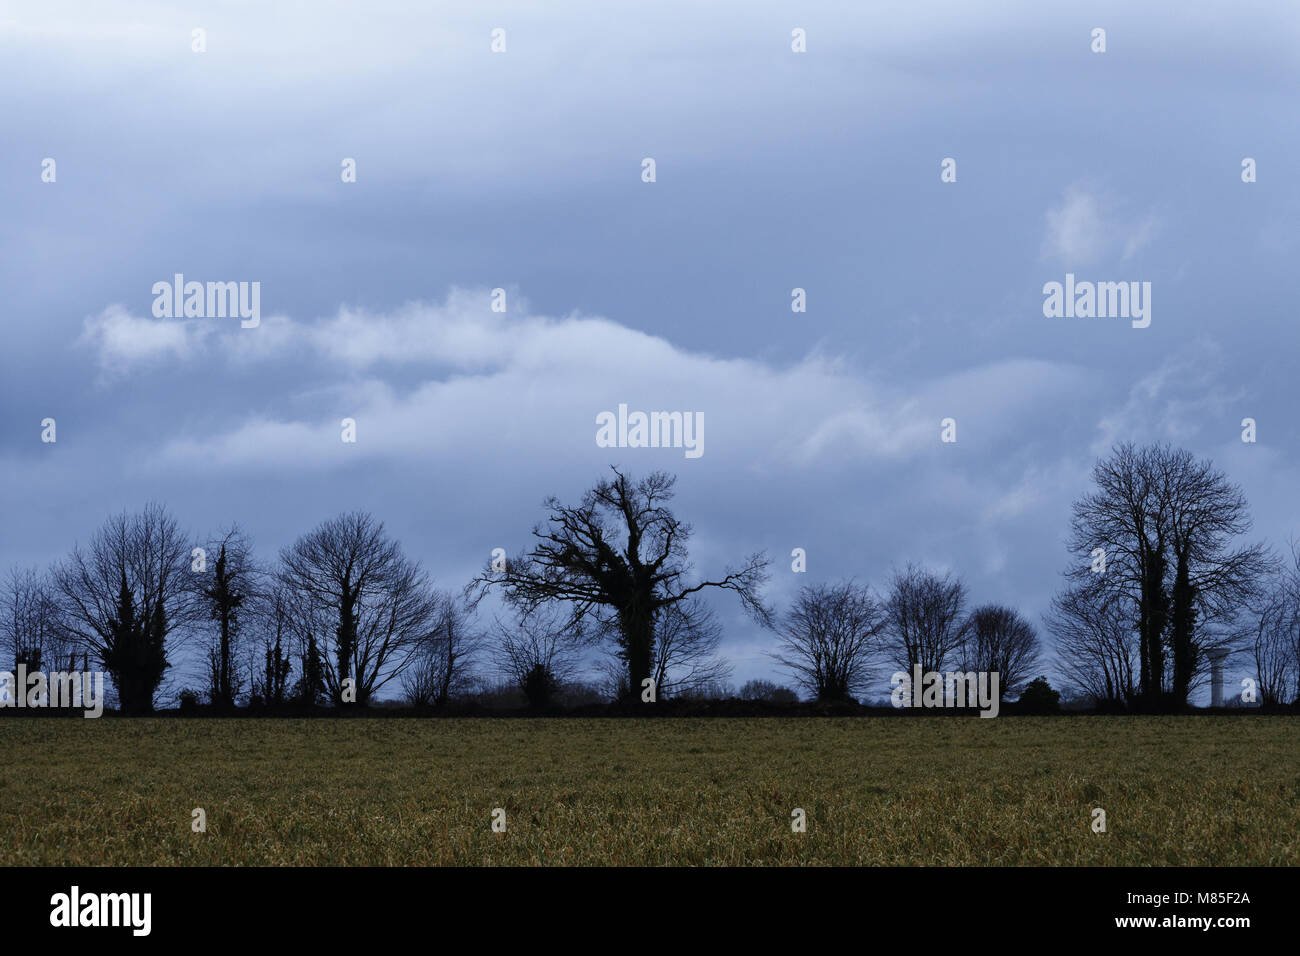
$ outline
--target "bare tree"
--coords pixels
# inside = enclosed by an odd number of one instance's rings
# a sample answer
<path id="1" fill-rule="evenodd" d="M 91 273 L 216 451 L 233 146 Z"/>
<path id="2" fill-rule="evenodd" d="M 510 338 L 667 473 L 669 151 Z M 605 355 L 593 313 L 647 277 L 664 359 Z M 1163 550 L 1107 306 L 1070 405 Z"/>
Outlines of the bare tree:
<path id="1" fill-rule="evenodd" d="M 1181 707 L 1205 669 L 1209 651 L 1225 647 L 1231 642 L 1231 621 L 1251 599 L 1257 581 L 1269 572 L 1272 561 L 1262 544 L 1232 548 L 1232 542 L 1251 528 L 1244 495 L 1207 461 L 1197 461 L 1189 452 L 1164 445 L 1140 447 L 1121 443 L 1095 465 L 1093 479 L 1097 489 L 1075 503 L 1070 546 L 1079 559 L 1068 575 L 1077 583 L 1098 574 L 1101 586 L 1124 598 L 1132 606 L 1139 637 L 1139 689 L 1142 706 Z M 1099 556 L 1106 568 L 1099 572 Z"/>
<path id="2" fill-rule="evenodd" d="M 1172 661 L 1171 685 L 1174 705 L 1184 705 L 1197 679 L 1205 671 L 1211 650 L 1230 650 L 1233 643 L 1232 622 L 1259 594 L 1258 584 L 1276 569 L 1276 561 L 1262 543 L 1233 548 L 1232 543 L 1250 530 L 1252 524 L 1244 494 L 1207 460 L 1197 462 L 1188 451 L 1164 449 L 1161 457 L 1162 499 L 1167 502 L 1170 533 L 1170 645 Z"/>
<path id="3" fill-rule="evenodd" d="M 250 541 L 238 525 L 233 525 L 205 544 L 205 569 L 194 576 L 198 599 L 216 630 L 208 651 L 208 674 L 211 704 L 218 709 L 232 709 L 243 686 L 236 664 L 240 654 L 245 617 L 256 617 L 264 588 L 261 570 L 253 559 Z"/>
<path id="4" fill-rule="evenodd" d="M 728 687 L 733 667 L 718 654 L 723 632 L 712 610 L 698 600 L 692 599 L 665 606 L 656 617 L 655 630 L 653 679 L 657 699 L 690 698 L 701 699 L 711 693 L 716 694 Z M 616 699 L 635 697 L 623 656 L 616 651 L 598 665 L 608 692 Z"/>
<path id="5" fill-rule="evenodd" d="M 999 674 L 999 688 L 1001 697 L 1018 692 L 1025 683 L 1033 677 L 1039 666 L 1039 640 L 1034 628 L 1014 609 L 1000 605 L 988 604 L 977 608 L 971 613 L 964 631 L 963 670 Z"/>
<path id="6" fill-rule="evenodd" d="M 1161 505 L 1152 452 L 1127 443 L 1116 446 L 1110 455 L 1095 464 L 1092 477 L 1097 490 L 1074 503 L 1070 548 L 1079 560 L 1066 576 L 1086 586 L 1077 594 L 1092 594 L 1095 582 L 1084 576 L 1101 573 L 1100 586 L 1127 599 L 1138 630 L 1139 671 L 1138 696 L 1152 701 L 1161 694 L 1164 669 L 1164 633 L 1170 612 L 1164 583 L 1167 576 L 1168 519 Z"/>
<path id="7" fill-rule="evenodd" d="M 443 707 L 456 695 L 467 691 L 474 683 L 473 666 L 484 645 L 484 635 L 473 625 L 472 610 L 463 600 L 448 594 L 436 594 L 431 628 L 415 641 L 411 666 L 404 676 L 402 685 L 408 701 L 416 706 Z"/>
<path id="8" fill-rule="evenodd" d="M 965 625 L 962 615 L 965 603 L 965 588 L 962 582 L 950 574 L 939 575 L 910 562 L 905 569 L 894 573 L 889 594 L 885 602 L 886 630 L 889 651 L 896 665 L 910 674 L 917 664 L 924 673 L 941 671 L 963 644 Z"/>
<path id="9" fill-rule="evenodd" d="M 155 694 L 168 666 L 167 640 L 173 631 L 193 621 L 194 613 L 189 567 L 190 547 L 173 518 L 161 505 L 150 503 L 139 513 L 114 515 L 92 538 L 86 551 L 78 546 L 53 574 L 64 621 L 75 642 L 97 658 L 115 683 L 122 712 L 129 714 L 151 713 Z"/>
<path id="10" fill-rule="evenodd" d="M 1132 614 L 1132 604 L 1111 590 L 1083 582 L 1056 595 L 1045 621 L 1055 640 L 1057 657 L 1067 681 L 1097 706 L 1110 709 L 1130 709 L 1139 698 L 1138 669 L 1140 635 Z"/>
<path id="11" fill-rule="evenodd" d="M 795 692 L 788 687 L 778 685 L 771 681 L 760 679 L 750 679 L 740 689 L 738 695 L 740 699 L 762 701 L 767 703 L 789 705 L 797 703 L 799 698 Z"/>
<path id="12" fill-rule="evenodd" d="M 502 676 L 521 691 L 535 710 L 545 709 L 563 684 L 570 682 L 577 673 L 581 658 L 579 648 L 582 637 L 566 631 L 567 619 L 553 604 L 540 608 L 531 615 L 518 614 L 512 623 L 496 620 L 498 663 Z"/>
<path id="13" fill-rule="evenodd" d="M 295 699 L 298 704 L 309 707 L 317 706 L 327 691 L 325 683 L 322 653 L 313 633 L 309 631 L 297 641 L 300 666 L 300 676 L 295 686 Z"/>
<path id="14" fill-rule="evenodd" d="M 1293 651 L 1295 621 L 1292 609 L 1275 597 L 1259 614 L 1250 650 L 1258 685 L 1260 706 L 1271 710 L 1290 701 L 1295 690 L 1297 666 Z"/>
<path id="15" fill-rule="evenodd" d="M 282 570 L 270 578 L 267 592 L 271 599 L 262 604 L 260 616 L 264 638 L 270 638 L 276 635 L 295 664 L 298 677 L 286 694 L 296 704 L 307 707 L 318 706 L 328 693 L 325 677 L 324 655 L 328 647 L 327 636 L 338 627 L 338 612 L 326 606 L 309 594 L 302 593 L 287 585 Z"/>
<path id="16" fill-rule="evenodd" d="M 731 591 L 760 622 L 770 622 L 769 612 L 760 600 L 769 562 L 761 553 L 749 556 L 740 567 L 713 579 L 695 580 L 685 550 L 691 529 L 668 510 L 676 479 L 659 471 L 635 482 L 613 468 L 613 478 L 599 482 L 576 507 L 564 507 L 553 497 L 545 502 L 550 514 L 546 523 L 534 528 L 535 547 L 498 570 L 489 566 L 469 587 L 474 602 L 493 587 L 502 589 L 508 601 L 528 613 L 549 601 L 566 604 L 573 629 L 594 621 L 594 632 L 611 636 L 626 667 L 630 692 L 637 693 L 656 672 L 657 621 L 668 608 L 708 589 Z"/>
<path id="17" fill-rule="evenodd" d="M 1251 608 L 1252 628 L 1250 651 L 1255 668 L 1261 707 L 1270 708 L 1300 700 L 1300 545 L 1293 541 L 1291 545 L 1291 563 L 1270 578 Z"/>
<path id="18" fill-rule="evenodd" d="M 62 670 L 69 662 L 72 648 L 65 628 L 60 618 L 58 598 L 49 575 L 33 567 L 14 567 L 9 570 L 0 591 L 0 638 L 15 665 L 23 663 L 31 670 L 49 669 Z"/>
<path id="19" fill-rule="evenodd" d="M 364 707 L 379 689 L 403 672 L 423 639 L 435 630 L 440 603 L 421 567 L 404 556 L 397 542 L 385 536 L 383 524 L 367 513 L 353 512 L 327 521 L 282 551 L 279 580 L 289 592 L 310 638 L 319 645 L 323 680 L 335 704 L 348 703 L 350 685 L 355 692 L 355 703 Z"/>
<path id="20" fill-rule="evenodd" d="M 293 671 L 293 629 L 291 623 L 291 599 L 283 585 L 276 583 L 263 592 L 255 605 L 256 617 L 263 634 L 260 660 L 253 667 L 252 694 L 269 706 L 283 705 L 288 699 L 289 693 L 288 679 Z"/>
<path id="21" fill-rule="evenodd" d="M 693 693 L 703 688 L 725 686 L 731 677 L 732 667 L 717 654 L 723 633 L 711 609 L 696 600 L 687 600 L 667 605 L 656 618 L 656 631 L 654 680 L 657 694 L 667 698 Z"/>
<path id="22" fill-rule="evenodd" d="M 593 664 L 595 675 L 595 687 L 602 697 L 615 701 L 621 701 L 632 697 L 626 663 L 614 653 L 600 656 Z"/>
<path id="23" fill-rule="evenodd" d="M 853 699 L 867 688 L 874 656 L 880 650 L 885 618 L 884 611 L 868 587 L 848 582 L 803 587 L 778 627 L 779 651 L 771 656 L 793 675 L 795 681 L 821 700 Z"/>

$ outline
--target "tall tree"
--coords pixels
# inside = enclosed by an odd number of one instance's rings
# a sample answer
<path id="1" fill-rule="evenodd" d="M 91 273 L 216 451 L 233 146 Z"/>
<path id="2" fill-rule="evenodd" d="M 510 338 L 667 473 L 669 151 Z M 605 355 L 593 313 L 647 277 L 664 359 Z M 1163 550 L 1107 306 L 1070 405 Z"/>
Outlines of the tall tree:
<path id="1" fill-rule="evenodd" d="M 295 701 L 304 706 L 311 707 L 317 706 L 326 690 L 321 655 L 314 633 L 309 632 L 299 641 L 300 677 L 296 685 Z"/>
<path id="2" fill-rule="evenodd" d="M 423 569 L 404 555 L 398 543 L 386 536 L 383 524 L 367 513 L 353 512 L 327 521 L 282 551 L 279 581 L 287 590 L 313 640 L 319 640 L 319 626 L 331 621 L 333 637 L 332 656 L 322 648 L 323 679 L 335 703 L 347 703 L 353 689 L 355 703 L 364 707 L 378 690 L 408 667 L 420 641 L 436 629 L 435 615 L 441 606 Z"/>
<path id="3" fill-rule="evenodd" d="M 14 663 L 25 662 L 30 670 L 40 669 L 43 665 L 55 669 L 63 668 L 71 649 L 65 627 L 60 618 L 57 596 L 49 576 L 34 567 L 12 567 L 8 572 L 0 589 L 0 640 Z"/>
<path id="4" fill-rule="evenodd" d="M 771 615 L 760 598 L 769 562 L 760 552 L 714 579 L 695 580 L 685 548 L 692 530 L 667 507 L 674 494 L 675 477 L 657 471 L 636 482 L 614 468 L 612 478 L 600 481 L 575 507 L 564 506 L 554 497 L 545 502 L 550 517 L 534 529 L 535 547 L 497 570 L 489 566 L 469 587 L 474 602 L 492 588 L 502 589 L 508 602 L 528 613 L 549 602 L 561 602 L 568 610 L 572 630 L 594 621 L 594 633 L 611 636 L 628 676 L 628 693 L 635 697 L 655 674 L 657 623 L 668 608 L 708 589 L 733 592 L 752 615 L 767 624 Z"/>
<path id="5" fill-rule="evenodd" d="M 239 639 L 243 628 L 243 616 L 246 611 L 256 611 L 255 603 L 260 597 L 260 572 L 253 560 L 250 542 L 238 526 L 234 525 L 204 546 L 211 566 L 196 576 L 200 599 L 217 631 L 209 656 L 209 681 L 211 688 L 211 701 L 215 708 L 227 710 L 233 708 L 242 683 L 236 671 Z"/>
<path id="6" fill-rule="evenodd" d="M 255 605 L 258 620 L 263 630 L 261 671 L 253 680 L 253 694 L 269 706 L 284 704 L 289 696 L 288 680 L 293 670 L 292 640 L 293 632 L 290 622 L 290 599 L 281 585 L 273 585 L 261 593 L 261 598 Z"/>
<path id="7" fill-rule="evenodd" d="M 1249 652 L 1254 665 L 1261 706 L 1270 709 L 1293 702 L 1300 702 L 1300 544 L 1292 541 L 1290 561 L 1267 580 L 1253 602 L 1248 616 Z"/>
<path id="8" fill-rule="evenodd" d="M 114 680 L 122 711 L 128 715 L 152 712 L 153 699 L 167 667 L 167 641 L 172 632 L 191 623 L 195 614 L 189 575 L 189 545 L 174 520 L 161 505 L 150 503 L 138 514 L 124 512 L 109 519 L 84 550 L 78 545 L 53 574 L 67 631 L 84 650 L 94 655 Z"/>
<path id="9" fill-rule="evenodd" d="M 1268 573 L 1272 560 L 1262 544 L 1233 547 L 1233 542 L 1251 528 L 1243 494 L 1206 460 L 1197 461 L 1189 452 L 1166 445 L 1138 446 L 1123 443 L 1097 462 L 1092 475 L 1096 488 L 1074 504 L 1070 545 L 1078 560 L 1068 576 L 1089 591 L 1095 584 L 1130 603 L 1139 638 L 1139 703 L 1146 709 L 1183 707 L 1196 678 L 1204 671 L 1208 652 L 1229 642 L 1231 631 L 1223 628 L 1251 598 L 1258 578 Z"/>
<path id="10" fill-rule="evenodd" d="M 779 651 L 771 656 L 790 672 L 796 682 L 821 701 L 852 700 L 867 689 L 873 660 L 881 647 L 881 637 L 885 624 L 885 612 L 868 587 L 851 582 L 803 586 L 778 627 Z"/>
<path id="11" fill-rule="evenodd" d="M 995 673 L 999 674 L 999 688 L 1001 697 L 1018 692 L 1037 670 L 1039 665 L 1039 640 L 1033 626 L 1014 609 L 996 604 L 985 604 L 972 611 L 964 629 L 963 668 L 968 671 Z"/>
<path id="12" fill-rule="evenodd" d="M 1107 590 L 1123 593 L 1131 602 L 1138 631 L 1139 663 L 1138 693 L 1141 698 L 1154 699 L 1160 695 L 1163 670 L 1163 638 L 1168 607 L 1167 593 L 1164 589 L 1167 529 L 1165 516 L 1158 500 L 1151 450 L 1124 443 L 1095 464 L 1092 477 L 1097 490 L 1076 501 L 1073 510 L 1071 548 L 1079 557 L 1079 563 L 1069 574 L 1077 582 L 1089 583 L 1085 575 L 1100 573 Z M 1105 571 L 1095 571 L 1099 558 L 1104 564 Z"/>
<path id="13" fill-rule="evenodd" d="M 404 674 L 403 685 L 408 700 L 417 706 L 445 707 L 455 695 L 468 689 L 473 680 L 473 667 L 484 643 L 484 637 L 474 623 L 473 610 L 460 596 L 438 593 L 431 629 L 417 640 L 411 666 Z"/>
<path id="14" fill-rule="evenodd" d="M 1172 576 L 1170 600 L 1171 689 L 1175 705 L 1185 704 L 1195 679 L 1208 660 L 1208 651 L 1228 648 L 1232 636 L 1229 624 L 1260 592 L 1259 585 L 1277 565 L 1262 543 L 1234 548 L 1232 543 L 1250 531 L 1252 524 L 1244 494 L 1207 460 L 1199 462 L 1185 450 L 1165 449 L 1160 472 L 1169 521 L 1169 541 Z"/>
<path id="15" fill-rule="evenodd" d="M 722 637 L 722 630 L 712 610 L 696 598 L 666 605 L 656 618 L 653 676 L 657 694 L 667 698 L 697 693 L 704 689 L 726 685 L 733 669 L 718 653 Z"/>
<path id="16" fill-rule="evenodd" d="M 1133 708 L 1140 698 L 1138 641 L 1140 636 L 1132 605 L 1122 595 L 1088 582 L 1083 582 L 1064 590 L 1053 599 L 1051 611 L 1044 617 L 1048 630 L 1055 637 L 1056 653 L 1068 681 L 1102 709 L 1124 710 Z"/>
<path id="17" fill-rule="evenodd" d="M 273 644 L 270 639 L 264 639 L 264 662 L 260 680 L 255 684 L 255 692 L 268 707 L 285 703 L 288 678 L 292 670 L 292 663 L 288 650 L 283 645 L 278 633 Z"/>
<path id="18" fill-rule="evenodd" d="M 121 577 L 116 613 L 108 620 L 108 630 L 111 636 L 103 656 L 106 669 L 114 675 L 124 712 L 134 714 L 145 713 L 152 709 L 152 698 L 168 665 L 163 638 L 166 632 L 161 605 L 157 605 L 153 613 L 138 614 L 130 585 L 124 573 Z"/>
<path id="19" fill-rule="evenodd" d="M 924 672 L 938 672 L 951 662 L 963 644 L 965 633 L 964 609 L 966 597 L 965 587 L 961 580 L 948 573 L 941 575 L 909 562 L 906 568 L 894 573 L 885 603 L 887 646 L 895 664 L 910 674 L 917 664 Z"/>

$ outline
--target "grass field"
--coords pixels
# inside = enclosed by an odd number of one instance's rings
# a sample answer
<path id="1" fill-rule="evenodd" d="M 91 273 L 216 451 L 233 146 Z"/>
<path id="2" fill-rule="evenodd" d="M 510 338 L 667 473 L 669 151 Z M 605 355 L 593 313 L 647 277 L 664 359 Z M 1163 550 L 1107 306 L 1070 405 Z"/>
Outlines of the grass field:
<path id="1" fill-rule="evenodd" d="M 169 864 L 652 864 L 1117 864 L 1300 865 L 1300 722 L 1285 718 L 1120 718 L 982 719 L 418 720 L 0 719 L 0 864 Z M 807 814 L 807 833 L 792 833 L 791 812 L 797 806 Z M 206 809 L 207 833 L 191 832 L 191 810 Z M 1092 808 L 1105 808 L 1107 833 L 1091 832 Z M 492 832 L 491 813 L 506 810 L 506 833 Z"/>

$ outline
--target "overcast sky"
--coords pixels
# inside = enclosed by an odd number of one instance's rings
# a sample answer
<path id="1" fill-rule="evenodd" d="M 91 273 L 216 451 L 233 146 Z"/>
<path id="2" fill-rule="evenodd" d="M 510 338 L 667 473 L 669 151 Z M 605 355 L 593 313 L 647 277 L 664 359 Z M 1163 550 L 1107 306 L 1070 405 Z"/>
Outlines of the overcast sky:
<path id="1" fill-rule="evenodd" d="M 706 573 L 762 548 L 775 560 L 770 596 L 781 607 L 800 584 L 852 576 L 881 586 L 893 565 L 914 560 L 964 575 L 974 602 L 1006 601 L 1038 623 L 1065 569 L 1068 516 L 1096 457 L 1116 440 L 1171 441 L 1212 459 L 1245 489 L 1260 537 L 1280 546 L 1300 531 L 1297 497 L 1297 320 L 1293 305 L 1300 165 L 1296 107 L 1300 5 L 1097 2 L 1067 13 L 1054 4 L 970 2 L 550 4 L 60 2 L 0 3 L 0 285 L 3 301 L 0 566 L 56 560 L 115 511 L 160 499 L 198 536 L 238 519 L 266 557 L 340 510 L 370 509 L 443 586 L 460 588 L 495 547 L 521 548 L 547 494 L 573 502 L 613 463 L 637 475 L 660 467 L 678 474 L 677 514 L 694 524 L 693 561 Z M 232 318 L 154 318 L 152 285 L 179 272 L 188 280 L 261 282 L 261 325 L 246 329 Z M 702 412 L 705 451 L 597 447 L 595 416 L 618 408 Z M 1077 280 L 1151 282 L 1151 320 L 1043 317 L 1043 284 Z M 736 680 L 778 676 L 764 654 L 773 644 L 730 603 L 717 603 Z M 790 571 L 792 548 L 807 549 L 807 574 Z M 491 289 L 507 289 L 507 313 L 491 311 Z M 340 441 L 342 418 L 357 420 L 356 444 Z M 1258 442 L 1241 442 L 1242 418 L 1257 420 Z M 40 442 L 45 417 L 57 420 L 57 443 Z M 943 418 L 956 419 L 957 442 L 940 442 Z M 956 160 L 957 182 L 940 182 L 941 160 Z M 793 288 L 806 289 L 807 312 L 791 312 Z M 1256 160 L 1258 182 L 1242 183 L 1244 158 Z M 793 29 L 806 30 L 807 53 L 791 51 Z M 356 160 L 356 183 L 340 181 L 344 158 Z M 1106 29 L 1106 53 L 1092 52 L 1095 27 Z M 194 28 L 206 30 L 206 53 L 192 51 Z M 505 30 L 506 53 L 490 50 L 495 28 Z M 656 182 L 642 182 L 644 158 L 655 159 Z"/>

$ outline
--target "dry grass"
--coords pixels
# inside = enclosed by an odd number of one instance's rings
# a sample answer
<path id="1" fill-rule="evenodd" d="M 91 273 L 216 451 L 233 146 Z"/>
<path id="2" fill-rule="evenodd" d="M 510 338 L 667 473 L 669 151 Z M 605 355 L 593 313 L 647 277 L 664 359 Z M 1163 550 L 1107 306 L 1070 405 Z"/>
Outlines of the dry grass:
<path id="1" fill-rule="evenodd" d="M 0 720 L 0 863 L 56 865 L 499 864 L 1084 864 L 1300 864 L 1300 723 L 1286 718 L 1170 718 L 545 720 Z M 1096 805 L 1108 812 L 1108 833 L 1095 835 L 1088 825 Z M 494 807 L 506 808 L 507 833 L 492 833 L 489 818 Z M 191 832 L 191 809 L 206 809 L 207 833 Z M 807 811 L 808 832 L 791 833 L 791 810 Z"/>

